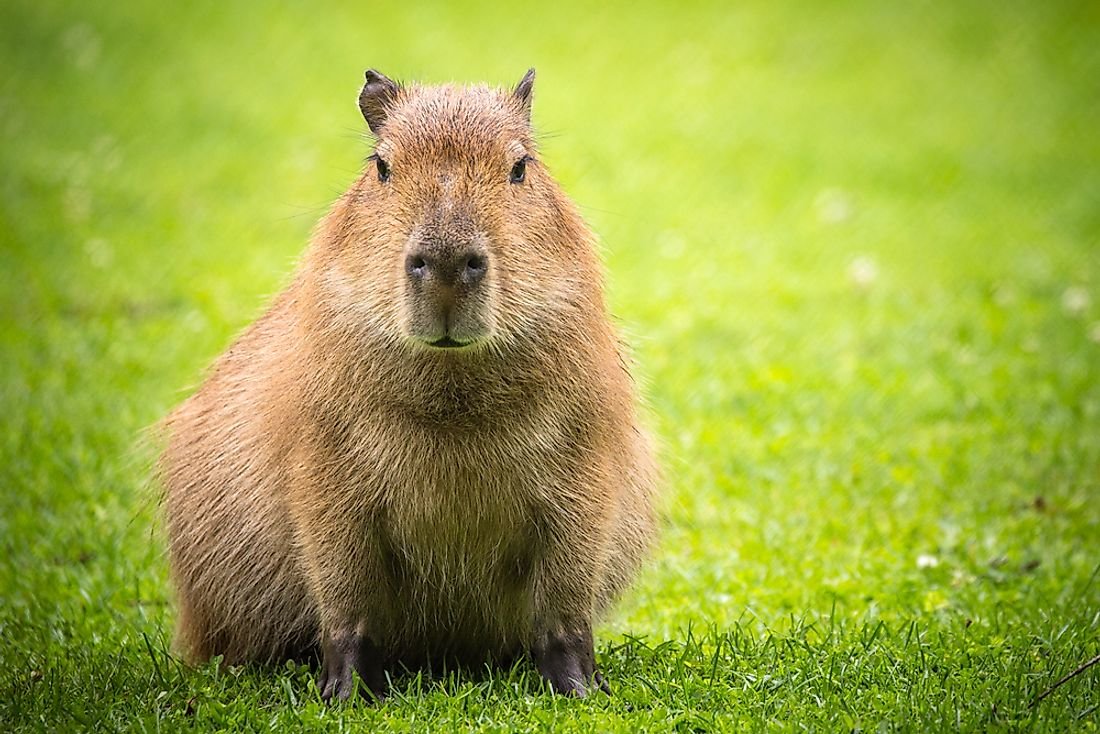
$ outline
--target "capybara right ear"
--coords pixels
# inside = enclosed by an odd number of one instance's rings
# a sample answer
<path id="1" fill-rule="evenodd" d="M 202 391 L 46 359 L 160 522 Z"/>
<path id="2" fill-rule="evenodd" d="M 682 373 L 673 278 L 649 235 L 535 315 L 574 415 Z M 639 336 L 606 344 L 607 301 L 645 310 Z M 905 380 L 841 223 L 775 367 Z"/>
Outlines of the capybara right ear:
<path id="1" fill-rule="evenodd" d="M 359 95 L 359 104 L 361 112 L 372 132 L 378 134 L 383 126 L 390 107 L 399 90 L 398 84 L 384 75 L 373 69 L 365 71 L 365 83 Z"/>
<path id="2" fill-rule="evenodd" d="M 528 121 L 530 121 L 533 92 L 533 86 L 535 78 L 535 68 L 529 69 L 513 91 L 513 95 L 525 113 Z"/>

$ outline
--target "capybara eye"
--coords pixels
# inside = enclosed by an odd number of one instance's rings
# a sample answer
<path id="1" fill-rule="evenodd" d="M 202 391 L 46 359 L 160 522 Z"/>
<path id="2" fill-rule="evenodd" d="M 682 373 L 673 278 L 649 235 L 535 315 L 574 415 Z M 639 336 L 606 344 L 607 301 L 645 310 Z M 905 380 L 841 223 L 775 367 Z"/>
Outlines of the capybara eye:
<path id="1" fill-rule="evenodd" d="M 388 164 L 380 157 L 376 154 L 374 157 L 379 181 L 386 184 L 390 178 L 390 169 Z"/>
<path id="2" fill-rule="evenodd" d="M 526 156 L 517 161 L 512 168 L 510 174 L 510 182 L 514 184 L 522 183 L 525 179 L 526 165 L 529 158 Z"/>

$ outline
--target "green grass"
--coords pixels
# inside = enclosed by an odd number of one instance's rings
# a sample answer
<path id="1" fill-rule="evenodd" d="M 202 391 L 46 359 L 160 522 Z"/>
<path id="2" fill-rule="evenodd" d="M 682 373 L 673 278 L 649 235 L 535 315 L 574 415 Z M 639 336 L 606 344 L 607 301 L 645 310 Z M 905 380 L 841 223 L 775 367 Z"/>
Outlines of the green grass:
<path id="1" fill-rule="evenodd" d="M 765 729 L 883 730 L 1095 729 L 1100 721 L 1100 666 L 1080 674 L 1030 709 L 1037 695 L 1100 650 L 1100 7 L 1057 2 L 861 3 L 759 2 L 685 7 L 567 2 L 527 9 L 429 4 L 410 10 L 290 3 L 261 7 L 221 2 L 122 4 L 14 0 L 0 6 L 0 730 L 140 729 L 439 730 L 450 728 L 586 731 Z M 517 81 L 530 64 L 539 68 L 534 115 L 547 161 L 603 240 L 612 307 L 632 338 L 668 469 L 663 542 L 635 589 L 599 631 L 598 657 L 616 692 L 577 703 L 548 696 L 528 665 L 484 679 L 403 677 L 384 706 L 323 707 L 306 668 L 186 668 L 170 656 L 171 597 L 140 434 L 197 384 L 204 368 L 280 287 L 325 207 L 353 178 L 368 150 L 354 99 L 365 66 L 409 79 Z"/>

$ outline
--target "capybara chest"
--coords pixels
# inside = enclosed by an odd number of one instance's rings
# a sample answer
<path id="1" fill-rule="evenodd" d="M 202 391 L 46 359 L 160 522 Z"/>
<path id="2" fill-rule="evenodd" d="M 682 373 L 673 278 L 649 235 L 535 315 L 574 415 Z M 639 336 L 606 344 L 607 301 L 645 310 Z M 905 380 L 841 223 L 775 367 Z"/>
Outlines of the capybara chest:
<path id="1" fill-rule="evenodd" d="M 480 469 L 454 469 L 426 474 L 415 484 L 402 488 L 384 522 L 396 583 L 406 591 L 415 586 L 433 589 L 479 588 L 484 585 L 520 585 L 535 551 L 537 526 L 524 477 L 513 470 L 509 476 L 500 468 L 486 465 Z"/>
<path id="2" fill-rule="evenodd" d="M 537 522 L 515 486 L 485 477 L 453 476 L 424 481 L 415 488 L 406 487 L 400 508 L 392 509 L 385 521 L 389 581 L 393 592 L 392 638 L 397 655 L 434 659 L 441 656 L 470 662 L 509 655 L 524 638 L 531 623 L 534 572 L 538 551 Z"/>

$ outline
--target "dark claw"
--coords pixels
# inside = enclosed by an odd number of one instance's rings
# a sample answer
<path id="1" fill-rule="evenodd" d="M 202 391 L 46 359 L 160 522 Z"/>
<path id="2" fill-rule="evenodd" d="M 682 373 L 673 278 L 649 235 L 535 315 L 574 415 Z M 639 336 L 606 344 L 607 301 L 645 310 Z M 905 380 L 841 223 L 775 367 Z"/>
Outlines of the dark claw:
<path id="1" fill-rule="evenodd" d="M 603 677 L 595 668 L 593 641 L 590 626 L 584 625 L 577 629 L 544 634 L 532 647 L 532 656 L 541 675 L 549 681 L 554 691 L 563 695 L 583 698 L 596 688 L 610 694 L 610 689 Z"/>
<path id="2" fill-rule="evenodd" d="M 357 686 L 363 696 L 380 700 L 384 698 L 386 690 L 386 679 L 380 650 L 364 636 L 352 632 L 333 636 L 325 640 L 323 647 L 322 670 L 317 682 L 322 700 L 328 703 L 348 700 Z"/>

